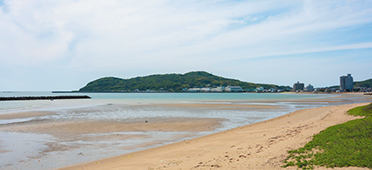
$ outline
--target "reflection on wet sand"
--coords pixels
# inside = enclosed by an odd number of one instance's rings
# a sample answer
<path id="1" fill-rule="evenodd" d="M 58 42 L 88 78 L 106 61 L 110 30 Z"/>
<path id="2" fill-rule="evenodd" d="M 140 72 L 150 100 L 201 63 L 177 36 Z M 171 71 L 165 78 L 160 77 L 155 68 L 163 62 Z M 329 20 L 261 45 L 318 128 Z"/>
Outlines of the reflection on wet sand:
<path id="1" fill-rule="evenodd" d="M 368 98 L 362 95 L 352 96 L 347 95 L 343 97 L 321 98 L 301 100 L 288 99 L 255 101 L 235 100 L 209 100 L 194 102 L 142 103 L 120 103 L 120 101 L 96 101 L 97 105 L 86 107 L 55 109 L 27 112 L 5 113 L 0 113 L 0 152 L 5 159 L 0 160 L 0 169 L 50 169 L 57 168 L 136 151 L 217 132 L 277 117 L 299 109 L 364 101 L 371 101 L 372 97 Z M 56 156 L 58 162 L 53 161 Z"/>
<path id="2" fill-rule="evenodd" d="M 109 133 L 116 132 L 135 132 L 152 131 L 175 132 L 187 131 L 191 132 L 195 132 L 210 131 L 216 128 L 220 127 L 222 119 L 208 118 L 166 118 L 146 117 L 141 120 L 100 121 L 52 121 L 48 120 L 40 121 L 30 121 L 26 123 L 20 123 L 13 125 L 14 124 L 0 126 L 0 131 L 6 131 L 28 133 L 35 133 L 48 134 L 58 138 L 69 138 L 78 136 L 84 134 Z"/>

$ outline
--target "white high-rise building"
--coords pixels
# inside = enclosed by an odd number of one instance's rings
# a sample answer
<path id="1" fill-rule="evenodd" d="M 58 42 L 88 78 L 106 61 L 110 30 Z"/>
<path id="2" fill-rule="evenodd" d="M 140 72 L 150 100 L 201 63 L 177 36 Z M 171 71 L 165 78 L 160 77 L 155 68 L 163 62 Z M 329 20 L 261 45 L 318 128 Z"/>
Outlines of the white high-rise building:
<path id="1" fill-rule="evenodd" d="M 353 76 L 352 78 L 351 74 L 347 74 L 347 76 L 341 76 L 340 79 L 340 90 L 343 92 L 347 92 L 345 91 L 351 92 L 353 88 Z"/>

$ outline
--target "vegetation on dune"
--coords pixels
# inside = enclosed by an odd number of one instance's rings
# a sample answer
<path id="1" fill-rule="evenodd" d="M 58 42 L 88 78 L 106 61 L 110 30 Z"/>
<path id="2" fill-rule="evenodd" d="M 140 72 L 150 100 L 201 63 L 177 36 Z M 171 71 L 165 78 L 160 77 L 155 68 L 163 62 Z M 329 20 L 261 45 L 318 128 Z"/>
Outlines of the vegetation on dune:
<path id="1" fill-rule="evenodd" d="M 348 114 L 352 115 L 357 116 L 372 117 L 372 103 L 366 106 L 362 106 L 351 109 L 348 112 Z"/>
<path id="2" fill-rule="evenodd" d="M 282 167 L 295 166 L 304 169 L 311 169 L 315 166 L 338 167 L 365 167 L 372 168 L 372 103 L 368 105 L 354 108 L 348 111 L 348 114 L 356 116 L 364 116 L 364 118 L 350 121 L 345 123 L 329 127 L 325 130 L 316 135 L 313 136 L 313 140 L 308 143 L 303 147 L 296 150 L 287 151 L 290 155 L 284 160 L 285 165 Z"/>
<path id="3" fill-rule="evenodd" d="M 190 72 L 185 74 L 175 74 L 153 75 L 128 79 L 124 79 L 113 77 L 107 77 L 98 79 L 89 83 L 84 87 L 78 90 L 84 92 L 117 92 L 134 91 L 137 89 L 141 91 L 147 90 L 166 91 L 171 91 L 180 92 L 183 88 L 204 87 L 227 86 L 229 85 L 240 86 L 244 89 L 252 89 L 257 87 L 272 88 L 278 89 L 281 88 L 290 88 L 287 86 L 281 86 L 266 84 L 258 84 L 245 82 L 233 79 L 224 78 L 219 76 L 214 75 L 203 71 L 198 71 L 194 72 Z"/>

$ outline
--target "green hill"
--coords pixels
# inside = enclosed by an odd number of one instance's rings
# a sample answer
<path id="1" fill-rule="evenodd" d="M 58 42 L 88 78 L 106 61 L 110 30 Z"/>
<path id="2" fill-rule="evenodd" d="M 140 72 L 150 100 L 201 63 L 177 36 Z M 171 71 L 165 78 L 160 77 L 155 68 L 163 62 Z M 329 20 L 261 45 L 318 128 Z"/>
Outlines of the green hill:
<path id="1" fill-rule="evenodd" d="M 359 87 L 372 88 L 372 79 L 367 79 L 369 80 L 359 81 L 361 82 L 356 82 L 354 83 L 354 87 Z"/>
<path id="2" fill-rule="evenodd" d="M 258 87 L 281 89 L 291 88 L 287 86 L 281 86 L 269 84 L 258 84 L 240 81 L 238 80 L 225 78 L 218 76 L 202 71 L 196 71 L 183 74 L 174 74 L 152 75 L 141 77 L 137 77 L 129 79 L 124 79 L 113 77 L 106 77 L 98 79 L 88 83 L 87 85 L 79 90 L 81 92 L 123 92 L 134 91 L 137 89 L 141 91 L 148 90 L 177 92 L 181 92 L 183 88 L 204 87 L 208 86 L 212 87 L 232 85 L 235 86 L 240 86 L 244 89 L 252 89 Z"/>

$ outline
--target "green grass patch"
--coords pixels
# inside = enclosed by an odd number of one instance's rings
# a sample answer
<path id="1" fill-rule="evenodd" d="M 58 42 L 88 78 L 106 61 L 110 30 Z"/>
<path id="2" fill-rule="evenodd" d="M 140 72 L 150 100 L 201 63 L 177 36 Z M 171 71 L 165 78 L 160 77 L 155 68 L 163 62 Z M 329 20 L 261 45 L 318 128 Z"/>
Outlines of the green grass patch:
<path id="1" fill-rule="evenodd" d="M 349 110 L 347 114 L 358 116 L 364 116 L 364 118 L 350 121 L 345 123 L 329 127 L 325 130 L 316 135 L 313 136 L 313 140 L 308 143 L 303 147 L 296 150 L 287 151 L 290 154 L 284 161 L 283 167 L 296 166 L 303 169 L 313 169 L 314 166 L 337 167 L 365 167 L 372 168 L 372 103 L 366 106 L 357 107 Z"/>
<path id="2" fill-rule="evenodd" d="M 348 113 L 349 115 L 360 116 L 365 116 L 367 117 L 372 116 L 372 102 L 371 104 L 364 106 L 357 107 L 349 110 Z"/>

